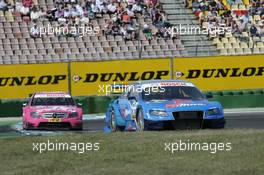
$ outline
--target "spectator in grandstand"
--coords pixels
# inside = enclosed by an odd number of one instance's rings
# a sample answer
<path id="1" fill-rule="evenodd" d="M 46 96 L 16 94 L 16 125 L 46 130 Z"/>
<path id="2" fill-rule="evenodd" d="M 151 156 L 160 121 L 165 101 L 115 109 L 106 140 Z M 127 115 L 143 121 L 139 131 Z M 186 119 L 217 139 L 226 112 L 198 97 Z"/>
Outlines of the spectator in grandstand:
<path id="1" fill-rule="evenodd" d="M 31 21 L 32 19 L 35 23 L 37 19 L 38 20 L 42 15 L 42 12 L 38 10 L 39 9 L 35 6 L 34 5 L 30 13 L 30 15 Z"/>
<path id="2" fill-rule="evenodd" d="M 136 13 L 142 14 L 142 9 L 143 11 L 141 4 L 140 6 L 140 1 L 137 1 L 134 5 L 133 3 L 132 10 L 135 14 Z"/>
<path id="3" fill-rule="evenodd" d="M 63 4 L 64 1 L 62 0 L 55 0 L 55 3 L 58 4 Z"/>
<path id="4" fill-rule="evenodd" d="M 109 14 L 113 14 L 116 13 L 117 9 L 116 5 L 112 3 L 109 3 L 107 6 L 108 12 Z"/>
<path id="5" fill-rule="evenodd" d="M 155 21 L 157 18 L 158 13 L 158 9 L 154 6 L 153 5 L 150 9 L 150 14 L 151 20 L 155 22 Z"/>
<path id="6" fill-rule="evenodd" d="M 21 2 L 16 2 L 15 7 L 16 11 L 17 11 L 23 16 L 29 15 L 30 10 L 29 7 L 24 6 Z"/>
<path id="7" fill-rule="evenodd" d="M 131 18 L 132 18 L 136 17 L 133 15 L 135 15 L 132 9 L 132 5 L 128 5 L 126 11 L 127 15 Z"/>
<path id="8" fill-rule="evenodd" d="M 239 26 L 239 30 L 241 34 L 243 31 L 245 31 L 246 27 L 247 27 L 247 23 L 242 19 L 240 19 Z"/>
<path id="9" fill-rule="evenodd" d="M 44 15 L 44 17 L 51 21 L 54 20 L 55 20 L 55 13 L 57 10 L 57 8 L 54 8 L 45 12 L 43 10 L 42 12 Z"/>
<path id="10" fill-rule="evenodd" d="M 40 37 L 40 33 L 39 28 L 35 23 L 31 28 L 30 31 L 30 35 L 32 38 L 36 38 Z"/>
<path id="11" fill-rule="evenodd" d="M 178 34 L 174 34 L 174 36 L 171 36 L 171 33 L 167 30 L 165 28 L 161 28 L 160 30 L 159 28 L 155 35 L 156 37 L 166 39 L 164 40 L 170 39 L 174 39 L 179 37 L 179 35 Z"/>
<path id="12" fill-rule="evenodd" d="M 49 15 L 48 17 L 47 11 L 44 10 L 42 6 L 39 11 L 39 15 L 41 19 L 46 19 L 44 18 L 49 19 Z"/>
<path id="13" fill-rule="evenodd" d="M 90 21 L 88 17 L 88 15 L 89 14 L 85 13 L 81 16 L 80 21 L 82 24 L 89 24 L 89 20 Z"/>
<path id="14" fill-rule="evenodd" d="M 67 21 L 65 17 L 64 19 L 64 8 L 62 7 L 61 9 L 57 10 L 56 9 L 55 15 L 55 19 L 60 23 L 65 23 Z"/>
<path id="15" fill-rule="evenodd" d="M 63 17 L 67 19 L 71 17 L 71 13 L 69 9 L 67 8 L 64 10 Z"/>
<path id="16" fill-rule="evenodd" d="M 126 24 L 131 24 L 131 18 L 128 14 L 127 11 L 124 11 L 121 16 L 122 22 Z"/>
<path id="17" fill-rule="evenodd" d="M 229 5 L 238 4 L 242 4 L 244 3 L 240 0 L 227 0 L 227 2 Z"/>
<path id="18" fill-rule="evenodd" d="M 112 34 L 112 30 L 113 24 L 112 20 L 107 20 L 106 23 L 105 27 L 104 25 L 103 33 L 106 35 L 111 35 Z"/>
<path id="19" fill-rule="evenodd" d="M 32 0 L 23 0 L 22 3 L 24 7 L 31 8 L 33 3 Z"/>
<path id="20" fill-rule="evenodd" d="M 72 18 L 76 18 L 81 16 L 80 11 L 77 10 L 76 6 L 74 6 L 70 9 L 71 11 L 71 16 Z"/>
<path id="21" fill-rule="evenodd" d="M 252 24 L 250 28 L 250 36 L 259 36 L 259 33 L 257 28 L 255 24 Z"/>
<path id="22" fill-rule="evenodd" d="M 159 38 L 163 38 L 164 37 L 164 33 L 163 33 L 162 29 L 158 29 L 155 35 L 155 36 Z"/>
<path id="23" fill-rule="evenodd" d="M 95 1 L 96 13 L 106 13 L 107 11 L 106 3 L 105 0 L 97 0 Z"/>
<path id="24" fill-rule="evenodd" d="M 143 32 L 145 35 L 146 39 L 150 42 L 151 39 L 152 41 L 153 36 L 152 32 L 148 24 L 144 24 L 143 28 Z"/>
<path id="25" fill-rule="evenodd" d="M 8 4 L 7 0 L 0 0 L 0 11 L 7 11 L 8 9 Z"/>
<path id="26" fill-rule="evenodd" d="M 118 35 L 120 35 L 120 29 L 118 25 L 117 24 L 113 24 L 111 31 L 111 34 L 115 36 Z"/>
<path id="27" fill-rule="evenodd" d="M 120 30 L 121 32 L 121 34 L 125 41 L 129 41 L 129 40 L 131 41 L 132 39 L 132 41 L 136 39 L 136 34 L 134 28 L 129 26 L 122 26 Z"/>
<path id="28" fill-rule="evenodd" d="M 130 5 L 135 4 L 135 0 L 125 0 L 129 6 Z"/>
<path id="29" fill-rule="evenodd" d="M 43 8 L 39 10 L 33 3 L 33 0 L 21 0 L 22 2 L 16 2 L 16 10 L 23 15 L 28 15 L 32 21 L 36 22 L 37 20 L 45 18 L 51 21 L 58 21 L 60 27 L 67 28 L 85 25 L 91 25 L 90 20 L 96 17 L 102 17 L 102 14 L 111 14 L 111 19 L 106 22 L 105 30 L 103 30 L 104 34 L 109 35 L 120 35 L 126 40 L 135 40 L 138 36 L 138 27 L 139 26 L 137 19 L 140 18 L 144 20 L 152 19 L 151 24 L 151 30 L 149 25 L 147 25 L 148 29 L 143 27 L 143 32 L 148 40 L 151 40 L 155 34 L 156 29 L 162 31 L 157 36 L 164 38 L 168 37 L 169 35 L 163 28 L 169 25 L 167 21 L 165 12 L 164 12 L 159 4 L 159 0 L 89 0 L 85 1 L 69 0 L 55 0 L 55 4 L 53 9 L 46 11 L 43 10 Z M 34 25 L 29 32 L 32 37 L 38 37 L 39 33 L 38 27 Z M 4 0 L 0 0 L 4 9 L 4 5 L 5 6 L 3 2 L 7 2 Z"/>
<path id="30" fill-rule="evenodd" d="M 231 33 L 236 37 L 240 37 L 241 36 L 241 32 L 237 23 L 233 22 L 235 23 L 232 23 L 232 28 Z"/>

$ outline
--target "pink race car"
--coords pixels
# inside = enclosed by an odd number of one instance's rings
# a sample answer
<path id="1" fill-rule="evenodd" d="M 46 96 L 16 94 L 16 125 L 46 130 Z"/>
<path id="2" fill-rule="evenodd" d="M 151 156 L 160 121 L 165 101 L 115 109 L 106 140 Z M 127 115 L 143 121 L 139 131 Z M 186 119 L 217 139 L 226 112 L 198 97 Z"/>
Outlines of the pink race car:
<path id="1" fill-rule="evenodd" d="M 77 106 L 70 94 L 61 92 L 43 92 L 39 93 L 35 93 L 27 104 L 24 104 L 23 111 L 23 129 L 53 129 L 64 128 L 78 130 L 82 130 L 82 117 L 83 113 L 81 107 Z"/>

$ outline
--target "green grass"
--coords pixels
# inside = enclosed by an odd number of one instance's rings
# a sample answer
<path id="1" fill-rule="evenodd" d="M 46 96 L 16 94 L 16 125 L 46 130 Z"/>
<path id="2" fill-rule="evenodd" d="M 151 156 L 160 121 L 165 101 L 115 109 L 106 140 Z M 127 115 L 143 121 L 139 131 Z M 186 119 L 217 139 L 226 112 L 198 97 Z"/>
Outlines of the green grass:
<path id="1" fill-rule="evenodd" d="M 21 134 L 11 129 L 12 125 L 14 125 L 18 123 L 19 122 L 21 122 L 21 116 L 20 118 L 16 117 L 11 117 L 13 118 L 9 117 L 11 118 L 0 118 L 0 139 L 4 138 L 8 138 L 21 136 Z"/>
<path id="2" fill-rule="evenodd" d="M 0 127 L 3 126 L 8 126 L 13 125 L 23 120 L 22 119 L 21 117 L 10 117 L 8 118 L 0 118 Z"/>
<path id="3" fill-rule="evenodd" d="M 264 175 L 264 130 L 225 130 L 210 130 L 188 131 L 150 132 L 119 133 L 109 134 L 100 133 L 72 134 L 68 134 L 61 136 L 47 136 L 43 137 L 35 136 L 29 136 L 14 138 L 0 139 L 0 152 L 1 164 L 0 162 L 1 175 L 22 174 L 54 175 L 61 174 L 65 175 L 94 174 L 102 175 L 103 174 L 119 175 L 130 174 L 136 175 L 185 174 L 212 174 L 221 175 L 225 174 L 240 175 L 253 175 L 255 174 Z M 38 142 L 47 142 L 48 140 L 54 142 L 87 142 L 100 142 L 100 147 L 99 151 L 87 151 L 82 154 L 71 151 L 48 151 L 41 153 L 32 150 L 32 144 Z M 179 142 L 179 140 L 186 142 L 197 142 L 201 143 L 206 142 L 210 143 L 214 142 L 218 143 L 223 142 L 223 143 L 232 142 L 232 151 L 220 151 L 215 154 L 213 154 L 208 151 L 176 151 L 173 153 L 164 150 L 164 143 L 172 142 Z"/>

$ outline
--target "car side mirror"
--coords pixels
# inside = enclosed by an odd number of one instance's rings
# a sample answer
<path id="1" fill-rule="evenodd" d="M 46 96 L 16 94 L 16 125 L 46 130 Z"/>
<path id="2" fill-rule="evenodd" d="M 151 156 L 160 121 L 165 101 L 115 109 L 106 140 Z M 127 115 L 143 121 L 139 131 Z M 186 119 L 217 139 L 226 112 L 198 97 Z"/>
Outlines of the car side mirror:
<path id="1" fill-rule="evenodd" d="M 27 103 L 23 103 L 22 105 L 23 107 L 27 106 Z"/>
<path id="2" fill-rule="evenodd" d="M 82 103 L 77 103 L 78 108 L 79 107 L 82 107 Z"/>
<path id="3" fill-rule="evenodd" d="M 206 93 L 205 97 L 206 95 L 206 98 L 213 98 L 213 94 L 211 93 Z"/>

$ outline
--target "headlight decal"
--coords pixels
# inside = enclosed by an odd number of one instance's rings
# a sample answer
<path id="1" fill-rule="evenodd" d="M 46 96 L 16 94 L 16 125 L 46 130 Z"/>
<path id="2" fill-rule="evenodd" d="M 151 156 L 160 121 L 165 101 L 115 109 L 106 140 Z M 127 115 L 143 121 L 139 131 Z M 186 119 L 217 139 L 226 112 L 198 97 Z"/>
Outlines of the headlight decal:
<path id="1" fill-rule="evenodd" d="M 30 116 L 33 118 L 39 118 L 40 116 L 41 115 L 37 112 L 30 112 Z"/>
<path id="2" fill-rule="evenodd" d="M 163 117 L 167 117 L 168 115 L 168 113 L 166 111 L 162 110 L 150 110 L 149 113 L 150 115 Z"/>
<path id="3" fill-rule="evenodd" d="M 69 113 L 69 115 L 70 118 L 74 117 L 78 117 L 78 113 L 76 112 L 73 112 Z"/>
<path id="4" fill-rule="evenodd" d="M 207 112 L 208 116 L 216 115 L 220 113 L 220 110 L 217 108 L 212 108 L 214 109 L 209 109 Z"/>

